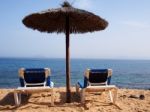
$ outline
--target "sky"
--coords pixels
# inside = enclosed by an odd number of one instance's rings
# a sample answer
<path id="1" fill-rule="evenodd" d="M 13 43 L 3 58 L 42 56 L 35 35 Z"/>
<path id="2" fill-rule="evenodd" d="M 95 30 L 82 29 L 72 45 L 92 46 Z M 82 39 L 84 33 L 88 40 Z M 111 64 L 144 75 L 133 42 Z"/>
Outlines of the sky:
<path id="1" fill-rule="evenodd" d="M 109 22 L 108 27 L 104 30 L 91 33 L 77 34 L 71 34 L 70 37 L 71 38 L 70 43 L 70 58 L 82 58 L 105 59 L 150 59 L 150 0 L 68 0 L 74 7 L 86 10 L 91 12 L 103 18 Z M 62 4 L 64 0 L 1 0 L 0 7 L 0 57 L 7 57 L 38 58 L 65 58 L 65 34 L 61 33 L 62 34 L 50 33 L 51 34 L 46 33 L 42 33 L 36 30 L 33 30 L 24 26 L 21 20 L 26 16 L 32 13 L 37 12 L 51 8 L 58 8 Z"/>

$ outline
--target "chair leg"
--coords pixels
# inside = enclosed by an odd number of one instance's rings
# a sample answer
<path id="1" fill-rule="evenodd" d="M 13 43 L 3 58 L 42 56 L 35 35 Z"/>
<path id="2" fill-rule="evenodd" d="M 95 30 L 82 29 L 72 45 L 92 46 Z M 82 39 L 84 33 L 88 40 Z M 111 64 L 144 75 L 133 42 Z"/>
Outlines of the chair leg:
<path id="1" fill-rule="evenodd" d="M 16 92 L 14 92 L 14 98 L 16 106 L 19 106 L 21 102 L 21 96 L 20 95 L 22 94 L 17 95 L 19 94 Z"/>
<path id="2" fill-rule="evenodd" d="M 21 93 L 18 93 L 18 97 L 19 105 L 21 104 Z"/>
<path id="3" fill-rule="evenodd" d="M 110 101 L 113 103 L 113 99 L 111 90 L 109 90 Z"/>
<path id="4" fill-rule="evenodd" d="M 51 95 L 51 106 L 54 106 L 54 93 L 52 88 Z"/>
<path id="5" fill-rule="evenodd" d="M 76 84 L 76 93 L 79 93 L 79 86 L 80 85 Z"/>
<path id="6" fill-rule="evenodd" d="M 114 95 L 113 98 L 113 103 L 115 104 L 117 97 L 117 88 L 115 88 L 113 94 Z"/>
<path id="7" fill-rule="evenodd" d="M 85 103 L 85 89 L 82 89 L 81 92 L 81 103 Z"/>

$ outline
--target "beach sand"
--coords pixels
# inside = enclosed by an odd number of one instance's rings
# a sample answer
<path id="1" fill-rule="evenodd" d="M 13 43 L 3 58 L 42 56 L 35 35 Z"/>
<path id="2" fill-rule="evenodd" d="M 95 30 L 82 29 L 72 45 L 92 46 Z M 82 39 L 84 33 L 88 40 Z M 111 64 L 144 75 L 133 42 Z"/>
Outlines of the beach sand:
<path id="1" fill-rule="evenodd" d="M 75 88 L 72 88 L 72 103 L 65 103 L 65 96 L 66 96 L 64 87 L 59 87 L 61 88 L 54 88 L 55 96 L 54 94 L 55 100 L 55 105 L 53 106 L 51 106 L 50 101 L 50 93 L 45 92 L 36 94 L 38 93 L 36 93 L 31 95 L 22 95 L 22 102 L 20 106 L 18 107 L 15 106 L 13 95 L 13 89 L 0 89 L 0 111 L 5 112 L 150 112 L 150 90 L 146 90 L 128 89 L 119 89 L 118 92 L 118 96 L 117 100 L 116 105 L 111 104 L 109 100 L 107 92 L 102 93 L 104 94 L 96 93 L 90 93 L 86 95 L 86 102 L 85 104 L 81 104 L 79 95 L 75 93 Z M 138 98 L 134 98 L 134 96 L 138 96 L 142 94 L 146 97 L 143 100 Z"/>

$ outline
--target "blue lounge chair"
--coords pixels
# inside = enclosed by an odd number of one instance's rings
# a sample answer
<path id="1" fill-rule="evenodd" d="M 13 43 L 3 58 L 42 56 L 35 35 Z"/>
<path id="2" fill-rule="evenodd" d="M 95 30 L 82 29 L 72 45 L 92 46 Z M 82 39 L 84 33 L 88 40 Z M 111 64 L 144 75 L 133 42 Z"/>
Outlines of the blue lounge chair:
<path id="1" fill-rule="evenodd" d="M 54 105 L 53 93 L 53 89 L 54 83 L 51 81 L 50 74 L 51 73 L 49 68 L 40 68 L 28 69 L 22 68 L 20 69 L 19 70 L 19 78 L 21 87 L 18 87 L 18 88 L 14 90 L 14 97 L 16 105 L 19 106 L 21 102 L 21 93 L 28 93 L 26 94 L 38 92 L 49 91 L 51 92 L 51 105 Z"/>
<path id="2" fill-rule="evenodd" d="M 98 92 L 109 91 L 109 93 L 110 99 L 112 103 L 115 103 L 117 95 L 117 87 L 114 85 L 110 85 L 112 73 L 112 69 L 88 69 L 85 71 L 84 80 L 82 81 L 78 81 L 76 85 L 76 91 L 77 93 L 81 92 L 81 103 L 85 103 L 85 92 Z M 112 95 L 112 91 L 110 90 L 113 90 L 113 97 Z"/>

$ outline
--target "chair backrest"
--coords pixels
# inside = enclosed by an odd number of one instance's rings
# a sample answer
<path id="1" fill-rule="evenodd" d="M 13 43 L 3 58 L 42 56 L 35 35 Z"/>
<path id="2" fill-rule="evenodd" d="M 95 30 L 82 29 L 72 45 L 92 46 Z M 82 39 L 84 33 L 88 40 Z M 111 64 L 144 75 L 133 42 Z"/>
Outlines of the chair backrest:
<path id="1" fill-rule="evenodd" d="M 112 69 L 87 69 L 85 73 L 85 78 L 87 79 L 87 83 L 90 85 L 101 85 L 99 84 L 107 85 L 108 84 L 109 86 L 110 82 L 112 73 Z"/>
<path id="2" fill-rule="evenodd" d="M 22 87 L 26 86 L 24 87 L 31 86 L 50 86 L 50 69 L 48 68 L 32 68 L 28 69 L 23 68 L 19 69 L 19 71 L 20 83 Z"/>

